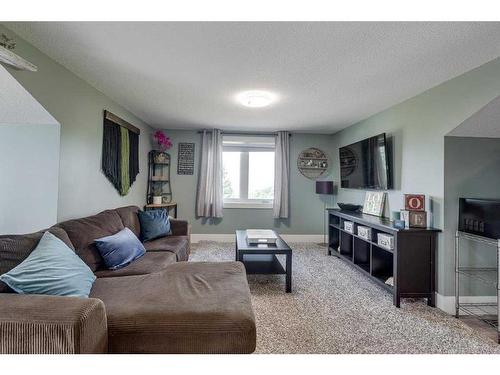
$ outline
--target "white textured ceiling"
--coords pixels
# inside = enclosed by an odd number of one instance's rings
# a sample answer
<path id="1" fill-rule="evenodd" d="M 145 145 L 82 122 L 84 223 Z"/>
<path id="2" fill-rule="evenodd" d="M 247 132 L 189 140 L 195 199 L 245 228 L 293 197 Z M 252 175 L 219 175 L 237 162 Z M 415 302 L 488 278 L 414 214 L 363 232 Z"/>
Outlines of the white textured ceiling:
<path id="1" fill-rule="evenodd" d="M 470 117 L 449 133 L 447 135 L 451 136 L 466 137 L 500 138 L 500 97 L 497 97 Z"/>
<path id="2" fill-rule="evenodd" d="M 271 130 L 286 129 L 296 131 L 331 133 L 339 130 L 500 56 L 500 23 L 466 23 L 348 22 L 310 23 L 283 22 L 235 23 L 110 22 L 100 23 L 70 22 L 6 23 L 11 29 L 152 126 L 170 128 L 192 128 L 215 127 L 243 130 Z M 279 94 L 282 98 L 276 105 L 262 109 L 247 109 L 234 102 L 233 96 L 238 90 L 267 89 Z"/>
<path id="3" fill-rule="evenodd" d="M 59 123 L 44 109 L 20 83 L 0 64 L 0 125 L 50 125 Z M 30 72 L 29 74 L 35 74 Z"/>

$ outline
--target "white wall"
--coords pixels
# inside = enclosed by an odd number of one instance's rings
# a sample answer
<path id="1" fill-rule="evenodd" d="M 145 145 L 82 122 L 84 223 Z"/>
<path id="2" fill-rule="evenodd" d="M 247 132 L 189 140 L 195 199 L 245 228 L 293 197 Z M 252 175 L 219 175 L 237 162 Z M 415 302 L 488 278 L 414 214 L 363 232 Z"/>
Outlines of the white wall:
<path id="1" fill-rule="evenodd" d="M 16 234 L 33 232 L 50 226 L 56 223 L 57 217 L 58 184 L 59 166 L 59 134 L 60 128 L 58 124 L 40 125 L 15 125 L 0 124 L 0 234 Z"/>

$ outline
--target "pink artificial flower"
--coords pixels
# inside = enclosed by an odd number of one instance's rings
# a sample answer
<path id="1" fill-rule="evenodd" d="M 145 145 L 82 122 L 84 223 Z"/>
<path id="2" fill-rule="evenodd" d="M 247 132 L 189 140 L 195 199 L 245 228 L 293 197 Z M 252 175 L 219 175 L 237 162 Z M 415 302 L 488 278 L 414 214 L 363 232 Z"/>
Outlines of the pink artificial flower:
<path id="1" fill-rule="evenodd" d="M 173 143 L 172 145 L 171 139 L 167 136 L 166 136 L 164 132 L 160 130 L 157 130 L 154 134 L 154 138 L 159 146 L 163 151 L 172 147 Z"/>

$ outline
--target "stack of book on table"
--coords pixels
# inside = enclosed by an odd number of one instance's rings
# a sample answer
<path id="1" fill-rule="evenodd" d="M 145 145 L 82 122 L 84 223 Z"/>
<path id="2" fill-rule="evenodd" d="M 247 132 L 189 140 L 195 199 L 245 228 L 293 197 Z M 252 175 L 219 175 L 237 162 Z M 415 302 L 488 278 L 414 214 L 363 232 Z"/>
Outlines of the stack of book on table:
<path id="1" fill-rule="evenodd" d="M 257 229 L 250 229 L 246 231 L 246 235 L 248 244 L 276 244 L 277 238 L 276 234 L 271 230 Z"/>

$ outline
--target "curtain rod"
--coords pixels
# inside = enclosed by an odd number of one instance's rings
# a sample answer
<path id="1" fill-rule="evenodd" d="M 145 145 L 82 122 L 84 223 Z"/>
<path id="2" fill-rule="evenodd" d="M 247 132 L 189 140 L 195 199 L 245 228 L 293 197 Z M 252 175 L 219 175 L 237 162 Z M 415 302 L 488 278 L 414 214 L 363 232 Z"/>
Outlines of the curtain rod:
<path id="1" fill-rule="evenodd" d="M 244 135 L 263 136 L 276 136 L 278 132 L 252 132 L 234 131 L 223 131 L 220 133 L 227 135 Z M 204 132 L 205 131 L 201 130 L 197 132 L 200 134 Z M 212 132 L 212 130 L 205 130 L 208 132 Z M 289 136 L 292 136 L 292 133 L 289 133 Z"/>
<path id="2" fill-rule="evenodd" d="M 106 110 L 104 110 L 104 119 L 108 120 L 128 129 L 135 133 L 140 135 L 140 129 L 138 128 L 126 121 L 114 114 Z"/>

